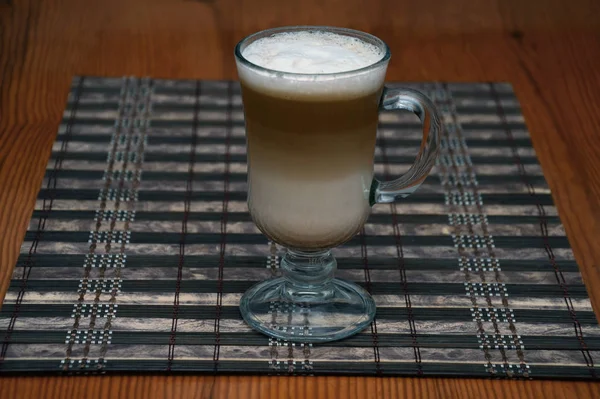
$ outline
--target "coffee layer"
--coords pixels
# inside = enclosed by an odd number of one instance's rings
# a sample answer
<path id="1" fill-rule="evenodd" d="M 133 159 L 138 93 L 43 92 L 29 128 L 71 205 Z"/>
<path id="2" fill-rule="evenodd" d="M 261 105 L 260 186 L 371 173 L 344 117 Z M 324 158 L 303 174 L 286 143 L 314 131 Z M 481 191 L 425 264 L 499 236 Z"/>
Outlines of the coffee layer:
<path id="1" fill-rule="evenodd" d="M 272 240 L 286 246 L 301 249 L 316 249 L 336 246 L 351 238 L 362 226 L 370 211 L 368 199 L 373 173 L 373 163 L 378 113 L 378 105 L 381 89 L 358 98 L 335 100 L 316 96 L 309 100 L 285 99 L 257 91 L 242 83 L 243 98 L 245 106 L 249 170 L 249 207 L 253 218 L 260 229 Z"/>

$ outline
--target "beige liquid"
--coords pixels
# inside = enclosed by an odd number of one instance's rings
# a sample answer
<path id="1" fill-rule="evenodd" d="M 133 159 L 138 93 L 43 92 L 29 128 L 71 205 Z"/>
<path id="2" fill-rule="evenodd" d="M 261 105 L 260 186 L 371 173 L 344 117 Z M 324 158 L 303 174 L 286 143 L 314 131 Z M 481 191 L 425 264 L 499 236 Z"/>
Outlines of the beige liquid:
<path id="1" fill-rule="evenodd" d="M 366 91 L 349 95 L 336 95 L 320 93 L 298 96 L 288 93 L 284 95 L 250 86 L 242 78 L 242 93 L 245 113 L 248 149 L 248 203 L 251 215 L 258 228 L 270 239 L 289 248 L 308 250 L 331 248 L 351 239 L 362 227 L 370 212 L 369 191 L 373 176 L 373 164 L 378 116 L 378 105 L 382 89 L 382 82 Z"/>

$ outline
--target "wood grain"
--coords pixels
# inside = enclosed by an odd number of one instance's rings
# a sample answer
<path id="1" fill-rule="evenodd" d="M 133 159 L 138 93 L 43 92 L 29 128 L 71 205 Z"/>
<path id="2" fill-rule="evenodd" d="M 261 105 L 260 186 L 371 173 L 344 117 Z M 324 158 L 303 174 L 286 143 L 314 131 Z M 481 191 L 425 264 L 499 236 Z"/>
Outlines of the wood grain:
<path id="1" fill-rule="evenodd" d="M 236 42 L 249 33 L 277 25 L 306 24 L 340 25 L 368 31 L 386 40 L 394 53 L 388 75 L 389 80 L 510 81 L 518 94 L 541 164 L 549 183 L 596 311 L 600 310 L 600 187 L 600 28 L 600 3 L 596 1 L 542 0 L 538 1 L 496 0 L 413 1 L 405 0 L 309 0 L 288 3 L 276 0 L 132 0 L 128 1 L 32 0 L 0 1 L 0 202 L 0 298 L 6 291 L 63 109 L 71 77 L 76 74 L 116 76 L 133 75 L 162 78 L 235 79 L 232 49 Z M 335 397 L 354 398 L 445 397 L 561 397 L 600 398 L 600 384 L 579 382 L 497 381 L 462 379 L 432 379 L 341 377 L 116 376 L 112 377 L 15 377 L 0 379 L 0 398 L 130 397 L 135 398 L 224 398 Z"/>

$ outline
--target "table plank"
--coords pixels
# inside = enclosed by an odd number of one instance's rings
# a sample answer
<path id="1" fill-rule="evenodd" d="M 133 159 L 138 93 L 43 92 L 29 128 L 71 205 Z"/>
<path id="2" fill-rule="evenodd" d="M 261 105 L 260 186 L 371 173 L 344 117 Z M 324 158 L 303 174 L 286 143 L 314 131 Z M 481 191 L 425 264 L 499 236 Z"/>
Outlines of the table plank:
<path id="1" fill-rule="evenodd" d="M 228 399 L 249 398 L 343 398 L 351 399 L 416 398 L 428 399 L 435 398 L 526 398 L 533 397 L 556 398 L 600 398 L 600 384 L 568 381 L 506 381 L 475 379 L 392 378 L 348 377 L 277 377 L 241 376 L 151 376 L 129 375 L 125 376 L 51 377 L 7 377 L 0 379 L 0 397 L 16 399 L 42 397 L 46 399 L 73 398 L 116 398 L 125 397 L 134 399 L 159 398 L 187 399 L 192 398 Z"/>
<path id="2" fill-rule="evenodd" d="M 68 0 L 6 0 L 0 3 L 0 248 L 0 298 L 6 291 L 56 133 L 72 75 L 147 75 L 158 78 L 235 79 L 232 48 L 244 35 L 273 26 L 307 23 L 346 26 L 371 32 L 387 41 L 393 53 L 388 80 L 511 81 L 520 100 L 540 162 L 549 183 L 596 311 L 600 310 L 600 246 L 596 245 L 600 232 L 600 112 L 600 17 L 600 3 L 594 0 L 568 1 L 466 0 L 413 2 L 406 0 L 308 0 L 291 4 L 275 0 L 207 0 L 203 1 L 175 0 L 88 1 Z M 342 377 L 115 376 L 70 378 L 44 377 L 7 377 L 0 380 L 0 397 L 59 397 L 72 396 L 151 397 L 292 397 L 490 397 L 528 397 L 534 395 L 553 397 L 600 397 L 598 383 L 495 381 L 464 379 L 429 379 Z"/>

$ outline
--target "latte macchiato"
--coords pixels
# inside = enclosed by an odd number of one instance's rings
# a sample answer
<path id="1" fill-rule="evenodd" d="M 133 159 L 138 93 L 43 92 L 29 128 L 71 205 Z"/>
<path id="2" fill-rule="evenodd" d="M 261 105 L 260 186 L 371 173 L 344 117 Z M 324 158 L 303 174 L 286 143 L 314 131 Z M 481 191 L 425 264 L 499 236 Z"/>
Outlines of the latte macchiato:
<path id="1" fill-rule="evenodd" d="M 248 204 L 253 220 L 261 231 L 272 240 L 287 247 L 303 250 L 314 250 L 334 247 L 348 240 L 359 231 L 370 213 L 369 193 L 373 175 L 373 164 L 378 116 L 378 107 L 383 87 L 385 65 L 359 73 L 360 69 L 376 63 L 385 56 L 378 47 L 353 37 L 328 32 L 302 31 L 278 34 L 258 40 L 248 45 L 242 52 L 243 57 L 255 65 L 282 73 L 275 77 L 271 72 L 244 65 L 238 65 L 245 111 L 248 150 Z"/>
<path id="2" fill-rule="evenodd" d="M 246 123 L 248 163 L 248 206 L 255 224 L 270 239 L 288 248 L 278 264 L 281 275 L 255 284 L 240 298 L 240 313 L 249 326 L 272 337 L 293 342 L 325 342 L 345 338 L 362 330 L 373 321 L 376 311 L 375 302 L 366 290 L 351 282 L 334 278 L 337 263 L 331 249 L 348 240 L 360 231 L 374 203 L 386 203 L 408 196 L 418 188 L 434 165 L 439 148 L 442 123 L 434 104 L 420 92 L 409 89 L 384 87 L 383 82 L 391 55 L 388 45 L 373 35 L 345 28 L 308 26 L 291 26 L 271 29 L 255 33 L 241 40 L 234 51 L 242 92 Z M 408 171 L 396 179 L 381 181 L 374 178 L 373 165 L 379 111 L 407 110 L 420 118 L 423 128 L 423 139 L 414 163 Z"/>

